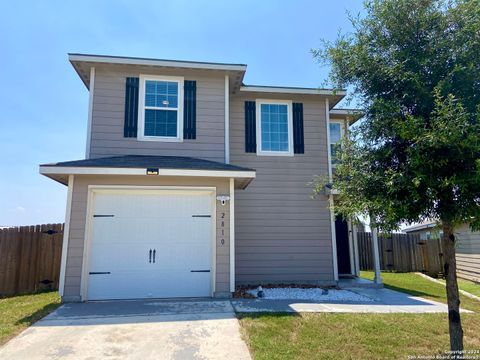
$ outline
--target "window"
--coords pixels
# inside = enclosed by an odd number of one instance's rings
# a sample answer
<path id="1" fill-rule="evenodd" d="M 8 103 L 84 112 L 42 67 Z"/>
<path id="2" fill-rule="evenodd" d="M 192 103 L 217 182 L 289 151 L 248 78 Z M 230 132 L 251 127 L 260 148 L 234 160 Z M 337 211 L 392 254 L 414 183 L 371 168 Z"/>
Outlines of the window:
<path id="1" fill-rule="evenodd" d="M 138 138 L 144 140 L 171 141 L 182 141 L 183 135 L 182 107 L 183 103 L 183 78 L 152 76 L 146 76 L 140 75 L 139 108 L 139 115 Z"/>
<path id="2" fill-rule="evenodd" d="M 334 166 L 338 163 L 337 154 L 337 149 L 338 145 L 337 145 L 340 141 L 343 135 L 343 128 L 341 123 L 339 122 L 330 122 L 329 126 L 330 136 L 330 144 L 331 160 L 332 166 Z"/>
<path id="3" fill-rule="evenodd" d="M 284 155 L 289 156 L 293 155 L 293 138 L 292 115 L 291 113 L 292 109 L 291 102 L 257 100 L 257 114 L 259 114 L 259 118 L 257 122 L 257 154 L 262 155 Z"/>

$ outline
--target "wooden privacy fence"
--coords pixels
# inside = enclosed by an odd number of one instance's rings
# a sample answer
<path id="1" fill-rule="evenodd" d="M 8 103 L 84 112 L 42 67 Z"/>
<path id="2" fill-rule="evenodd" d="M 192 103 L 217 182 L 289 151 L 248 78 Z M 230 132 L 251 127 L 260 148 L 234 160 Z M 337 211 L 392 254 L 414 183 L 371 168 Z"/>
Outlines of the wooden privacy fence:
<path id="1" fill-rule="evenodd" d="M 441 243 L 440 239 L 420 240 L 419 234 L 397 234 L 383 234 L 379 235 L 379 244 L 380 266 L 382 270 L 406 272 L 419 271 L 434 276 L 436 276 L 443 272 L 443 255 Z M 371 233 L 363 232 L 357 233 L 361 270 L 373 270 L 373 259 Z"/>
<path id="2" fill-rule="evenodd" d="M 34 292 L 46 289 L 57 289 L 59 277 L 63 236 L 63 224 L 42 224 L 44 225 L 26 226 L 0 229 L 0 295 L 12 295 L 30 292 Z"/>

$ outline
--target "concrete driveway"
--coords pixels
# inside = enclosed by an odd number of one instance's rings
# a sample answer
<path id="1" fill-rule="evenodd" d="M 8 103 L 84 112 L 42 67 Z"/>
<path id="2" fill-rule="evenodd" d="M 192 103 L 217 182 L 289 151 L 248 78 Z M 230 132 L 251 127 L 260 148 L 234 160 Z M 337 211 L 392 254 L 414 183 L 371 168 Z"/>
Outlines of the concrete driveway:
<path id="1" fill-rule="evenodd" d="M 99 359 L 103 358 L 116 359 L 230 359 L 251 359 L 247 346 L 241 339 L 239 324 L 229 301 L 201 300 L 196 301 L 188 300 L 167 301 L 159 300 L 97 302 L 70 304 L 65 304 L 48 316 L 33 325 L 0 349 L 0 359 Z"/>

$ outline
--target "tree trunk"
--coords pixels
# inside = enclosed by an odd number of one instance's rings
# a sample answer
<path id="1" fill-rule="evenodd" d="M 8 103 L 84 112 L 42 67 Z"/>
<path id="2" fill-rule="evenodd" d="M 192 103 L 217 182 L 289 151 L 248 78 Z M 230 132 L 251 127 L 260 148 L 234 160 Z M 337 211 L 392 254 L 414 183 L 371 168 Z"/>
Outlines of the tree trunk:
<path id="1" fill-rule="evenodd" d="M 453 233 L 453 225 L 448 222 L 442 222 L 443 226 L 443 244 L 444 266 L 444 273 L 446 280 L 446 288 L 448 307 L 449 328 L 450 342 L 450 347 L 452 351 L 463 351 L 463 330 L 461 325 L 460 310 L 460 303 L 456 271 L 455 244 L 455 237 Z"/>

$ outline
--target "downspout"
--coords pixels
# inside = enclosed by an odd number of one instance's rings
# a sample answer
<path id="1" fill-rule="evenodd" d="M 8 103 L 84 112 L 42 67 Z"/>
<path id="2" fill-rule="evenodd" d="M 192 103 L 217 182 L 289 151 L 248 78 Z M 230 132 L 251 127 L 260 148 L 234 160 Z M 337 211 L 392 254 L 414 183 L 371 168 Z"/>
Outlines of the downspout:
<path id="1" fill-rule="evenodd" d="M 225 131 L 224 137 L 225 151 L 225 163 L 228 164 L 230 163 L 230 152 L 229 131 L 229 76 L 225 74 L 225 96 L 224 94 L 225 102 L 225 114 L 224 112 L 225 123 L 224 127 Z"/>
<path id="2" fill-rule="evenodd" d="M 332 252 L 332 263 L 333 267 L 334 281 L 338 282 L 339 279 L 338 274 L 338 266 L 337 253 L 336 240 L 335 221 L 333 193 L 328 195 L 331 221 L 331 230 Z M 331 183 L 333 179 L 332 164 L 331 160 L 330 139 L 330 120 L 329 105 L 329 101 L 328 96 L 325 100 L 326 132 L 327 130 L 327 152 L 328 170 L 329 182 Z"/>

